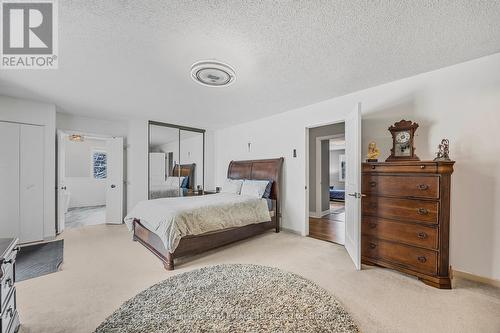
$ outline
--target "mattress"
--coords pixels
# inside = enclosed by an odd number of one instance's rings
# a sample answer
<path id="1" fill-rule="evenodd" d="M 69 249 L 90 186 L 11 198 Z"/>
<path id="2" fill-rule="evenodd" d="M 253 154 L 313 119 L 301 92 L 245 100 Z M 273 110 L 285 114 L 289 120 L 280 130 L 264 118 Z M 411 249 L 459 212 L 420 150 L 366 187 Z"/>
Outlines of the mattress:
<path id="1" fill-rule="evenodd" d="M 210 195 L 166 198 L 142 201 L 134 207 L 124 220 L 128 227 L 132 232 L 134 219 L 140 220 L 141 224 L 160 238 L 168 251 L 173 253 L 182 237 L 190 235 L 197 235 L 213 231 L 271 221 L 271 214 L 269 210 L 268 200 L 228 193 L 219 193 Z"/>

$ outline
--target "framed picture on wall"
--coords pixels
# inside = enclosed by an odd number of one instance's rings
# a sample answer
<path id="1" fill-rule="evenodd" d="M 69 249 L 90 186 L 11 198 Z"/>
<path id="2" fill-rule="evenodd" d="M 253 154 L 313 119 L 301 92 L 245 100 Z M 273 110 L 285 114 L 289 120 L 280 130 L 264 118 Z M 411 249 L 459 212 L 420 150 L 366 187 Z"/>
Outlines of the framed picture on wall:
<path id="1" fill-rule="evenodd" d="M 346 172 L 346 165 L 345 154 L 341 154 L 340 156 L 339 154 L 339 181 L 344 182 L 345 182 Z"/>

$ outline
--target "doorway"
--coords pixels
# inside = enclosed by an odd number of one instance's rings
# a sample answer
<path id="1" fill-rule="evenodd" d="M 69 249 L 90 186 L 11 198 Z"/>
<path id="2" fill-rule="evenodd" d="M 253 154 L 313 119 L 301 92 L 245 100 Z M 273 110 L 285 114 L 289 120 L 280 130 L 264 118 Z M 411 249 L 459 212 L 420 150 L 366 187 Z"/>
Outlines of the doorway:
<path id="1" fill-rule="evenodd" d="M 318 239 L 336 243 L 342 245 L 345 243 L 345 177 L 346 173 L 345 166 L 345 124 L 342 122 L 334 124 L 317 127 L 309 129 L 309 182 L 310 186 L 309 199 L 310 206 L 309 223 L 309 236 Z"/>
<path id="2" fill-rule="evenodd" d="M 58 234 L 66 228 L 71 229 L 94 225 L 109 223 L 121 223 L 123 212 L 123 138 L 111 137 L 100 135 L 58 131 L 58 169 L 57 174 L 58 190 L 57 211 L 58 215 L 57 220 Z"/>
<path id="3" fill-rule="evenodd" d="M 361 269 L 361 200 L 362 196 L 361 191 L 361 103 L 356 103 L 352 111 L 345 110 L 344 116 L 335 121 L 305 128 L 306 136 L 306 152 L 305 156 L 306 168 L 306 178 L 305 195 L 306 205 L 304 227 L 304 235 L 327 240 L 333 242 L 333 235 L 339 244 L 343 244 L 357 270 Z M 335 175 L 338 171 L 339 183 L 335 184 Z M 334 162 L 339 164 L 337 172 L 333 166 Z M 332 151 L 339 150 L 337 158 Z M 340 154 L 343 149 L 345 154 Z"/>

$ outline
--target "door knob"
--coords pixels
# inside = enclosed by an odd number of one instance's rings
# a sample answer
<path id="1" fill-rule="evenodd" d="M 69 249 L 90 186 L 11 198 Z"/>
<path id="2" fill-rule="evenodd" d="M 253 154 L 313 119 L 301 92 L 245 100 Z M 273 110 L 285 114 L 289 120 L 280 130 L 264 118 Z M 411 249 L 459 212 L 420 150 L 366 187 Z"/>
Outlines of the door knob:
<path id="1" fill-rule="evenodd" d="M 68 188 L 65 186 L 63 186 L 62 185 L 61 190 L 65 190 Z"/>
<path id="2" fill-rule="evenodd" d="M 358 192 L 353 192 L 355 193 L 348 193 L 348 195 L 358 199 L 362 197 L 366 197 L 366 195 L 364 194 L 362 194 Z"/>
<path id="3" fill-rule="evenodd" d="M 116 188 L 116 185 L 112 184 L 111 187 L 112 188 Z"/>

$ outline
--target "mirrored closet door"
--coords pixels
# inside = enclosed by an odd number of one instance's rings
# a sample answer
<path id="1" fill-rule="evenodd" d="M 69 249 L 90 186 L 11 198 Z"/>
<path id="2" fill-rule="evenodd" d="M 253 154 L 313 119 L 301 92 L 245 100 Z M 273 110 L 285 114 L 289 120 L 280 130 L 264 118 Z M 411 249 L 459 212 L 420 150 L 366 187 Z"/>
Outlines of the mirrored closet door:
<path id="1" fill-rule="evenodd" d="M 149 121 L 149 199 L 157 199 L 161 198 L 185 196 L 194 194 L 198 189 L 202 190 L 204 186 L 204 138 L 205 130 L 185 127 L 169 124 Z"/>

